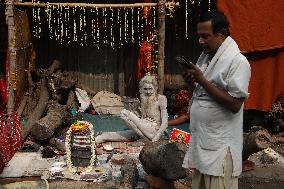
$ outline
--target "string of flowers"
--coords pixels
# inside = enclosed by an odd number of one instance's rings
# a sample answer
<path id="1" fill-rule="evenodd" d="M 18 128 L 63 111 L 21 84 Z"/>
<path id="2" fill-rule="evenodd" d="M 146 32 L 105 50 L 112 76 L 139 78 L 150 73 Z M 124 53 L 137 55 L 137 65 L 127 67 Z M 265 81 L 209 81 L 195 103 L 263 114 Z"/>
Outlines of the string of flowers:
<path id="1" fill-rule="evenodd" d="M 70 172 L 74 174 L 79 174 L 85 172 L 89 172 L 92 170 L 96 160 L 96 150 L 95 135 L 94 131 L 93 126 L 92 124 L 86 121 L 78 121 L 71 125 L 66 134 L 65 144 L 66 148 L 67 160 L 67 165 Z M 90 161 L 89 166 L 85 167 L 75 167 L 72 162 L 71 155 L 71 146 L 72 148 L 71 141 L 72 135 L 75 133 L 81 133 L 85 131 L 88 130 L 90 131 L 91 145 L 90 143 L 91 151 L 91 157 Z"/>

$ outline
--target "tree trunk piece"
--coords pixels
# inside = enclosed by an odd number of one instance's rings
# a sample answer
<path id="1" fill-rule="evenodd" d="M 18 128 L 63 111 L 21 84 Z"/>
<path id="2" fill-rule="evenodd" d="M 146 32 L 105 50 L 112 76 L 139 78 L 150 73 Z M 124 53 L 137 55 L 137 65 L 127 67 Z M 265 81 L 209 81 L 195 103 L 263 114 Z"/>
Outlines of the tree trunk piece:
<path id="1" fill-rule="evenodd" d="M 23 95 L 25 96 L 23 97 L 19 106 L 17 110 L 17 113 L 18 117 L 21 117 L 22 113 L 24 110 L 27 103 L 28 97 L 27 95 Z"/>
<path id="2" fill-rule="evenodd" d="M 284 142 L 284 137 L 275 135 L 271 135 L 267 130 L 259 130 L 255 132 L 251 132 L 247 134 L 244 134 L 243 154 L 243 160 L 245 160 L 251 155 L 257 152 L 272 146 L 275 142 L 276 143 Z"/>
<path id="3" fill-rule="evenodd" d="M 39 101 L 33 112 L 30 115 L 27 121 L 27 123 L 26 125 L 22 127 L 22 141 L 24 141 L 27 136 L 34 125 L 41 117 L 44 112 L 45 111 L 47 102 L 48 102 L 49 96 L 48 90 L 46 86 L 46 80 L 44 79 L 41 80 L 41 85 L 40 96 Z"/>
<path id="4" fill-rule="evenodd" d="M 31 129 L 31 133 L 35 139 L 40 140 L 44 140 L 49 138 L 52 137 L 56 129 L 62 125 L 63 119 L 66 115 L 68 113 L 66 110 L 66 106 L 64 105 L 62 105 L 56 102 L 53 102 L 48 108 L 47 115 L 36 122 L 35 126 Z"/>
<path id="5" fill-rule="evenodd" d="M 149 143 L 144 146 L 139 155 L 139 158 L 142 164 L 144 169 L 148 174 L 152 174 L 153 176 L 160 177 L 167 180 L 175 180 L 186 177 L 186 169 L 182 167 L 183 160 L 187 149 L 186 145 L 177 143 L 168 143 L 168 141 L 157 141 L 159 142 Z"/>

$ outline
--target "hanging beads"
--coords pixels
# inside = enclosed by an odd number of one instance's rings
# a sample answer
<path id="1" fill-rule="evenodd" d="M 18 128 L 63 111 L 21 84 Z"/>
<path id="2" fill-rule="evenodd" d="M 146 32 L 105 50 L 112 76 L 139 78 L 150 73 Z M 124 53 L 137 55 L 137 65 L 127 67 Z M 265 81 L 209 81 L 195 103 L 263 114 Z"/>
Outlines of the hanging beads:
<path id="1" fill-rule="evenodd" d="M 114 38 L 114 29 L 113 31 L 114 23 L 113 18 L 114 14 L 114 11 L 111 7 L 110 12 L 111 10 L 111 19 L 110 17 L 111 25 L 111 32 L 110 30 L 111 36 L 111 40 L 110 44 L 113 49 L 114 47 L 114 41 L 115 43 Z"/>
<path id="2" fill-rule="evenodd" d="M 120 8 L 119 8 L 117 13 L 118 15 L 117 16 L 118 20 L 119 32 L 119 43 L 118 41 L 119 45 L 118 45 L 120 49 L 120 47 L 122 42 L 121 35 L 122 37 L 121 33 L 122 35 L 122 30 L 121 26 L 122 28 L 121 24 L 120 13 Z"/>
<path id="3" fill-rule="evenodd" d="M 131 38 L 132 36 L 131 40 L 133 44 L 134 42 L 134 12 L 132 7 L 131 9 Z"/>
<path id="4" fill-rule="evenodd" d="M 96 39 L 97 37 L 97 42 L 96 43 L 99 50 L 100 42 L 100 34 L 99 19 L 99 11 L 97 7 L 96 8 L 96 14 L 97 12 L 96 17 L 96 23 L 97 35 Z"/>
<path id="5" fill-rule="evenodd" d="M 129 14 L 128 9 L 126 9 L 125 20 L 126 18 L 125 23 L 126 25 L 125 26 L 126 30 L 124 31 L 126 31 L 125 38 L 126 43 L 130 42 L 129 41 L 129 21 L 128 17 L 129 19 Z"/>
<path id="6" fill-rule="evenodd" d="M 38 38 L 40 38 L 41 34 L 42 29 L 41 31 L 41 24 L 40 13 L 40 9 L 38 6 L 37 11 L 37 18 L 38 22 L 37 26 L 38 32 L 37 30 L 38 34 L 37 32 L 38 35 Z M 39 1 L 38 2 L 39 4 Z"/>
<path id="7" fill-rule="evenodd" d="M 186 2 L 185 12 L 186 10 L 185 17 L 186 17 L 185 20 L 185 31 L 186 39 L 188 39 L 188 0 L 186 0 L 185 4 Z M 193 2 L 194 4 L 194 1 Z"/>
<path id="8" fill-rule="evenodd" d="M 100 44 L 109 45 L 114 49 L 117 40 L 119 47 L 129 42 L 133 43 L 140 42 L 146 39 L 149 40 L 149 37 L 154 33 L 156 26 L 156 7 L 148 7 L 148 12 L 147 19 L 142 19 L 144 7 L 133 7 L 115 8 L 117 9 L 102 7 L 101 8 L 95 7 L 90 9 L 80 6 L 69 7 L 69 6 L 62 3 L 52 4 L 45 2 L 44 12 L 41 11 L 41 8 L 37 7 L 38 2 L 36 0 L 32 0 L 33 5 L 32 10 L 32 18 L 33 24 L 32 29 L 33 35 L 37 38 L 41 38 L 42 28 L 43 24 L 41 14 L 44 13 L 45 15 L 48 31 L 46 32 L 50 39 L 56 40 L 59 44 L 69 44 L 72 42 L 77 42 L 81 46 L 86 46 L 90 44 L 94 44 L 99 48 Z M 118 32 L 116 36 L 116 31 Z"/>
<path id="9" fill-rule="evenodd" d="M 87 46 L 88 45 L 87 36 L 87 28 L 86 30 L 87 26 L 86 28 L 87 23 L 86 20 L 86 11 L 84 7 L 83 9 L 83 31 L 82 29 L 83 33 L 83 45 Z"/>
<path id="10" fill-rule="evenodd" d="M 137 10 L 137 37 L 139 45 L 140 45 L 141 41 L 140 32 L 140 13 L 141 9 L 139 7 Z"/>
<path id="11" fill-rule="evenodd" d="M 76 17 L 75 18 L 76 12 L 76 5 L 73 9 L 73 19 L 74 17 L 73 22 L 73 27 L 74 25 L 73 32 L 73 41 L 75 41 L 75 43 L 78 39 L 77 34 L 77 30 Z"/>
<path id="12" fill-rule="evenodd" d="M 127 36 L 126 38 L 127 34 L 127 25 L 126 21 L 127 17 L 126 13 L 127 13 L 125 8 L 123 9 L 124 15 L 123 13 L 124 17 L 124 21 L 123 19 L 124 23 L 123 26 L 124 24 L 124 32 L 123 30 L 124 37 L 123 38 L 125 39 L 123 39 L 126 44 L 127 42 Z"/>
<path id="13" fill-rule="evenodd" d="M 92 42 L 94 45 L 95 39 L 95 18 L 91 20 L 91 36 Z M 91 15 L 95 15 L 95 13 L 94 9 L 91 9 Z"/>
<path id="14" fill-rule="evenodd" d="M 70 44 L 70 23 L 69 25 L 70 21 L 69 7 L 67 7 L 69 6 L 65 7 L 64 15 L 65 27 L 65 35 L 67 43 L 68 44 Z"/>

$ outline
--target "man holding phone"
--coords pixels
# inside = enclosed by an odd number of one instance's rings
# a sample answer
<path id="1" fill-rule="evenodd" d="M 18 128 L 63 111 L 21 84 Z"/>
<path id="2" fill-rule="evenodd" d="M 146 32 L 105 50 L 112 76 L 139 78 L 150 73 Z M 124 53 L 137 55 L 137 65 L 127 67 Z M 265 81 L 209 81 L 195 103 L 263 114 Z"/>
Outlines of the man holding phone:
<path id="1" fill-rule="evenodd" d="M 195 87 L 190 105 L 190 129 L 192 133 L 191 143 L 185 157 L 183 164 L 184 168 L 195 168 L 192 184 L 193 189 L 205 189 L 209 188 L 220 189 L 234 189 L 238 188 L 238 177 L 241 173 L 242 159 L 243 134 L 242 130 L 243 124 L 243 103 L 248 97 L 248 87 L 251 73 L 249 64 L 246 58 L 241 54 L 237 44 L 229 35 L 229 24 L 224 14 L 220 12 L 210 12 L 201 15 L 197 27 L 197 33 L 199 36 L 199 43 L 203 51 L 198 60 L 196 65 L 192 65 L 183 75 L 186 82 Z"/>

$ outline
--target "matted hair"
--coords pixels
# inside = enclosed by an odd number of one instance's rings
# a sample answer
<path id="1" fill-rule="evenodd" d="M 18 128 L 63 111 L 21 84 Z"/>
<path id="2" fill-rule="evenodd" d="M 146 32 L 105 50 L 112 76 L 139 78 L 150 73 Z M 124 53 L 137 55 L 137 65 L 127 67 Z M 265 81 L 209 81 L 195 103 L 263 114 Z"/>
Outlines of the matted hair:
<path id="1" fill-rule="evenodd" d="M 141 94 L 141 90 L 144 84 L 149 83 L 147 84 L 151 84 L 153 85 L 155 90 L 159 89 L 158 88 L 158 84 L 157 81 L 156 76 L 148 74 L 147 74 L 143 77 L 142 78 L 139 83 L 139 91 Z"/>

